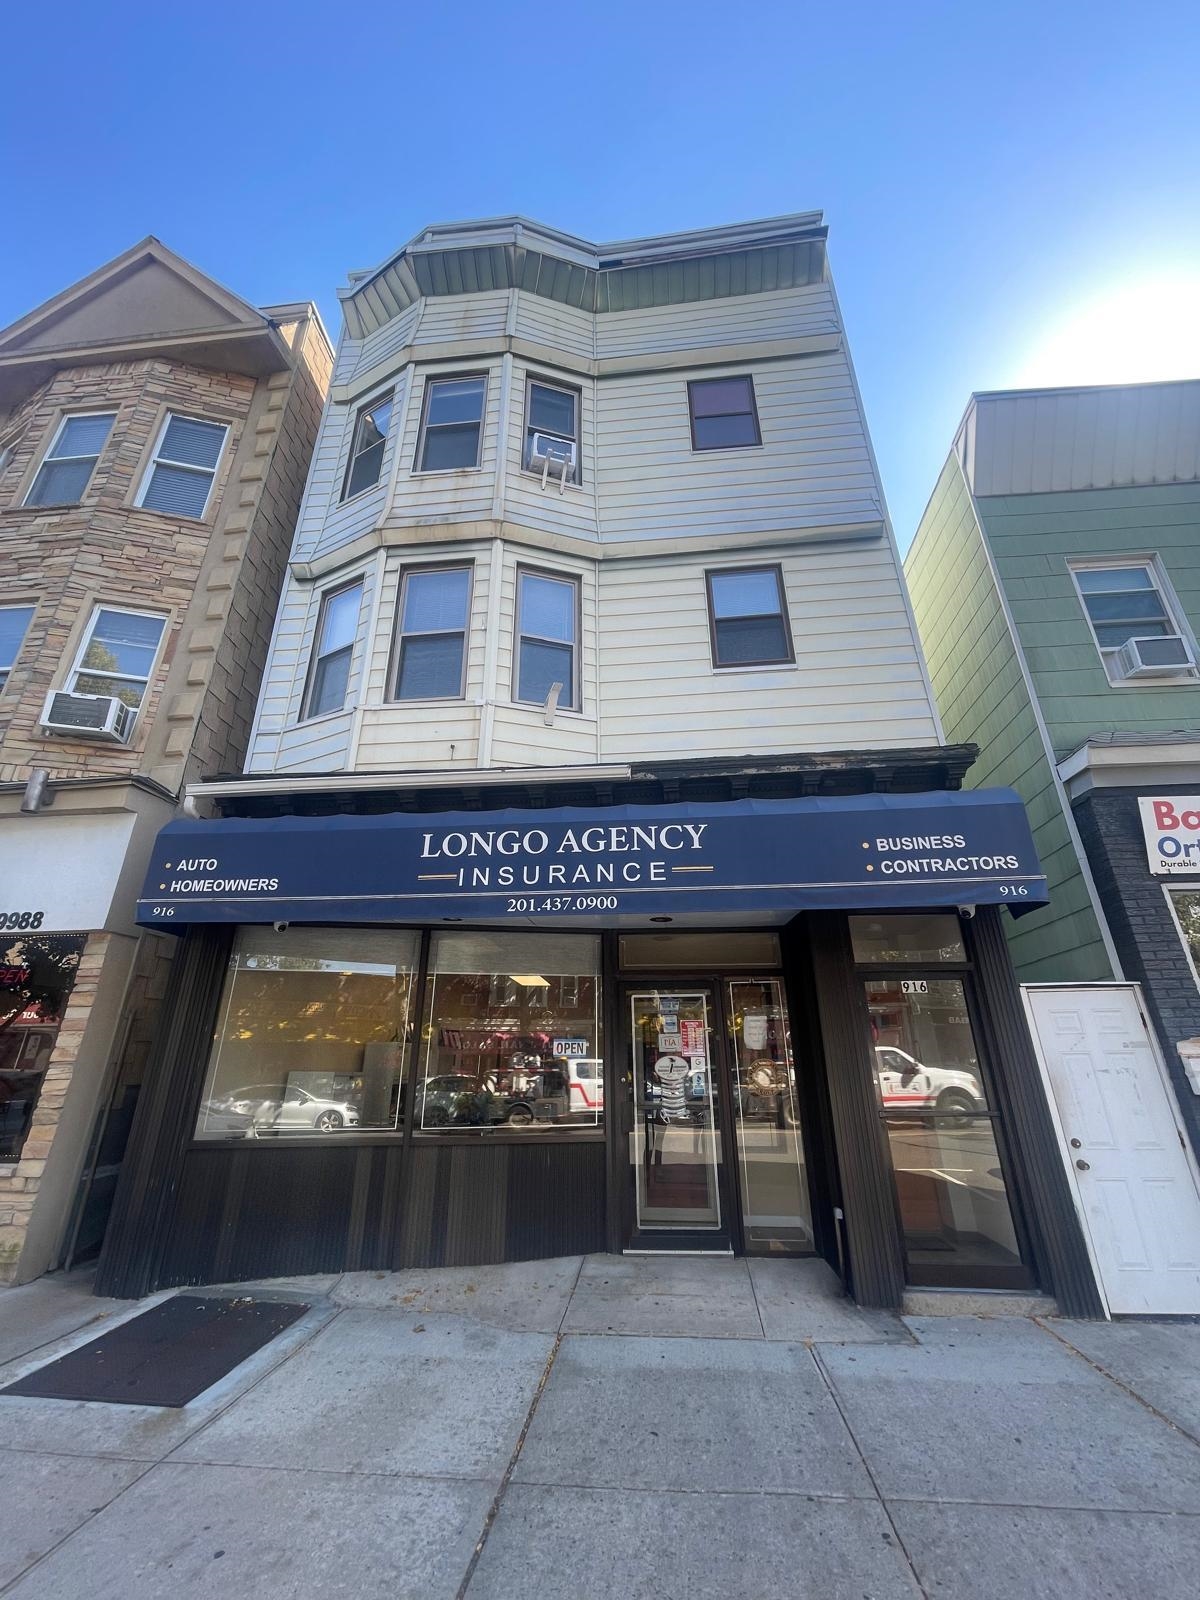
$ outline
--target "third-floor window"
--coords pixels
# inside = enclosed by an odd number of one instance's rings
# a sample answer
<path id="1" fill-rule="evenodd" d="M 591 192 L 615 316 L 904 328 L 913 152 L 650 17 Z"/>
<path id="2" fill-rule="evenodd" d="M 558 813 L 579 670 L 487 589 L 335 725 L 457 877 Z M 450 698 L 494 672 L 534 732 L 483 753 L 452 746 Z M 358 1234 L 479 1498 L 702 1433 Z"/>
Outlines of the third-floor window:
<path id="1" fill-rule="evenodd" d="M 160 433 L 136 502 L 142 508 L 179 516 L 202 519 L 207 508 L 228 429 L 225 424 L 169 413 Z"/>
<path id="2" fill-rule="evenodd" d="M 580 482 L 579 441 L 579 396 L 577 391 L 530 378 L 528 383 L 526 401 L 526 427 L 523 462 L 526 469 L 540 473 L 546 471 L 556 480 L 565 475 L 566 483 Z"/>
<path id="3" fill-rule="evenodd" d="M 479 466 L 483 416 L 486 396 L 486 378 L 483 374 L 457 377 L 430 379 L 426 382 L 421 430 L 417 454 L 417 470 L 424 472 L 474 468 Z"/>
<path id="4" fill-rule="evenodd" d="M 29 506 L 76 504 L 81 500 L 114 422 L 115 412 L 70 415 L 61 422 L 27 495 L 24 503 Z"/>
<path id="5" fill-rule="evenodd" d="M 752 378 L 747 376 L 692 381 L 687 384 L 693 449 L 698 451 L 759 446 L 761 439 Z"/>
<path id="6" fill-rule="evenodd" d="M 343 488 L 342 499 L 348 499 L 379 483 L 393 406 L 393 394 L 389 393 L 359 408 Z"/>

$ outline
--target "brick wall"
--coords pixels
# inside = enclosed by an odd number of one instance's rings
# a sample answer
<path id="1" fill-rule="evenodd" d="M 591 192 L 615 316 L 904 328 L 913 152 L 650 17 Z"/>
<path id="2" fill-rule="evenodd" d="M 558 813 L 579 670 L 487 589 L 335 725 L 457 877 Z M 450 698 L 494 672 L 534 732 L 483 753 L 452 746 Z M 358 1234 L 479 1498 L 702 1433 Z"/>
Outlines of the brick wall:
<path id="1" fill-rule="evenodd" d="M 1123 789 L 1094 789 L 1074 804 L 1073 810 L 1126 978 L 1140 983 L 1193 1144 L 1200 1155 L 1200 1098 L 1191 1092 L 1176 1049 L 1177 1042 L 1200 1034 L 1200 989 L 1164 896 L 1163 882 L 1149 874 L 1138 806 L 1138 791 Z M 1155 794 L 1195 793 L 1195 786 L 1155 788 Z M 1195 880 L 1172 879 L 1173 887 L 1200 887 L 1200 874 Z"/>

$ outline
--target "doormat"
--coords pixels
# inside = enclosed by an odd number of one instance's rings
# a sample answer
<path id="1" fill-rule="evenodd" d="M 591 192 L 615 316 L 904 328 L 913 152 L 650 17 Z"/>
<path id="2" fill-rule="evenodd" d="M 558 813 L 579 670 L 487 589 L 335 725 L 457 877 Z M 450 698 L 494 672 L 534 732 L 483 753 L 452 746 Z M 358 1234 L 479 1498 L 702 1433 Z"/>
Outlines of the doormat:
<path id="1" fill-rule="evenodd" d="M 291 1325 L 310 1308 L 307 1304 L 256 1300 L 250 1297 L 210 1298 L 181 1294 L 166 1300 L 0 1390 L 5 1395 L 175 1408 L 184 1406 Z"/>

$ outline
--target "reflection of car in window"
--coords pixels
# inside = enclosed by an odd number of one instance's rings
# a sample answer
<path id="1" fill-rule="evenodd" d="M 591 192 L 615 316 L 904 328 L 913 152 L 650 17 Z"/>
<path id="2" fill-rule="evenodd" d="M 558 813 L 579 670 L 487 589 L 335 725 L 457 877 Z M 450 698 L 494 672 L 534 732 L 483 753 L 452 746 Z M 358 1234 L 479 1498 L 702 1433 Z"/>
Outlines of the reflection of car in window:
<path id="1" fill-rule="evenodd" d="M 875 1052 L 881 1098 L 885 1108 L 933 1110 L 946 1114 L 976 1114 L 984 1108 L 983 1094 L 978 1079 L 969 1071 L 927 1066 L 907 1052 L 894 1046 L 876 1045 Z"/>
<path id="2" fill-rule="evenodd" d="M 232 1122 L 224 1131 L 240 1131 L 237 1124 L 240 1119 L 248 1119 L 245 1131 L 259 1133 L 269 1130 L 278 1132 L 305 1131 L 329 1132 L 358 1125 L 358 1109 L 349 1100 L 319 1097 L 294 1085 L 287 1086 L 282 1093 L 280 1085 L 252 1085 L 215 1096 L 206 1104 L 209 1128 L 222 1121 Z"/>

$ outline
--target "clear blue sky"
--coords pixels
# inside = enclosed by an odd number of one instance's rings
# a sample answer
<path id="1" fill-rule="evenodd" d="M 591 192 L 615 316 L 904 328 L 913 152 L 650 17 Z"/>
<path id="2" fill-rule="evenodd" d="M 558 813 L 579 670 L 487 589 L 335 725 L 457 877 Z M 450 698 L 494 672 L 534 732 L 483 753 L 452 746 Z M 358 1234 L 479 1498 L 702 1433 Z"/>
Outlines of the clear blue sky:
<path id="1" fill-rule="evenodd" d="M 10 8 L 5 17 L 0 325 L 6 323 L 150 232 L 254 303 L 315 298 L 336 338 L 336 290 L 349 270 L 375 264 L 428 222 L 519 212 L 597 241 L 821 207 L 831 228 L 830 255 L 898 535 L 907 544 L 971 389 L 1200 374 L 1200 3 L 1120 4 L 958 0 L 957 4 L 639 3 L 371 5 L 212 0 L 204 7 L 68 1 Z"/>

